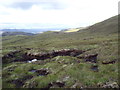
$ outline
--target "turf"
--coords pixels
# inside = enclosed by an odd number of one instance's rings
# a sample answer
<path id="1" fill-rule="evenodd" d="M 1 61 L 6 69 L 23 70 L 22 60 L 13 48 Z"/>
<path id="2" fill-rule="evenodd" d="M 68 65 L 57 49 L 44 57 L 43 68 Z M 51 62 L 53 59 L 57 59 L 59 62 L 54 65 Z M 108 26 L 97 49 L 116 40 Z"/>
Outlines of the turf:
<path id="1" fill-rule="evenodd" d="M 3 60 L 4 64 L 3 65 L 3 88 L 50 88 L 49 85 L 54 82 L 60 81 L 65 83 L 66 84 L 62 87 L 65 88 L 103 88 L 103 87 L 107 88 L 109 87 L 114 88 L 119 87 L 118 84 L 118 35 L 117 28 L 118 24 L 117 20 L 118 16 L 116 16 L 109 19 L 91 26 L 88 28 L 75 32 L 71 32 L 67 33 L 62 31 L 63 32 L 44 32 L 44 33 L 31 36 L 21 36 L 17 35 L 13 36 L 6 36 L 2 38 L 3 50 L 1 51 L 3 51 L 1 56 L 3 57 L 9 53 L 13 52 L 14 51 L 21 51 L 20 53 L 14 54 L 14 57 Z M 87 51 L 82 54 L 77 56 L 77 57 L 69 56 L 58 56 L 44 60 L 38 60 L 38 61 L 34 63 L 18 62 L 11 62 L 15 59 L 23 59 L 22 57 L 23 53 L 29 52 L 34 54 L 35 53 L 44 52 L 46 53 L 55 50 L 60 50 L 62 49 L 76 49 L 85 51 Z M 98 53 L 97 61 L 99 61 L 96 63 L 86 62 L 82 59 L 78 58 L 78 57 Z M 34 72 L 29 71 L 33 69 L 38 70 L 43 68 L 48 69 L 51 73 L 46 76 L 39 76 Z M 115 60 L 115 64 L 102 64 L 102 62 L 108 62 L 112 61 Z M 97 66 L 99 71 L 95 71 L 91 69 L 92 66 Z M 55 88 L 60 86 L 58 85 L 52 85 L 51 87 Z"/>

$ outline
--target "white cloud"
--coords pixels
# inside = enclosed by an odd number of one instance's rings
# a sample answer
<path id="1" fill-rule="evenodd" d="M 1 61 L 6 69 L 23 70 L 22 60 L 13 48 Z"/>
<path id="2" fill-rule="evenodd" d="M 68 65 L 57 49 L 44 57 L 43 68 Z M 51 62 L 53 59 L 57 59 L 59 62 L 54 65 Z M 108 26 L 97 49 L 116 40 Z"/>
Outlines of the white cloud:
<path id="1" fill-rule="evenodd" d="M 50 24 L 48 23 L 56 24 L 60 24 L 67 25 L 73 27 L 80 26 L 78 27 L 90 25 L 108 18 L 118 14 L 118 0 L 82 0 L 49 0 L 35 0 L 34 2 L 43 3 L 44 1 L 44 4 L 37 4 L 33 3 L 29 9 L 16 8 L 11 6 L 9 6 L 17 1 L 22 2 L 23 2 L 26 1 L 19 0 L 0 0 L 0 22 L 1 24 L 6 23 L 35 23 Z M 52 10 L 51 7 L 49 10 L 49 6 L 50 8 L 52 4 L 53 5 L 59 3 L 61 5 L 58 7 L 66 7 L 61 9 L 55 8 L 53 6 Z M 34 1 L 32 0 L 25 0 L 27 1 L 32 2 Z M 46 7 L 47 9 L 44 8 Z M 54 1 L 54 4 L 53 3 Z"/>

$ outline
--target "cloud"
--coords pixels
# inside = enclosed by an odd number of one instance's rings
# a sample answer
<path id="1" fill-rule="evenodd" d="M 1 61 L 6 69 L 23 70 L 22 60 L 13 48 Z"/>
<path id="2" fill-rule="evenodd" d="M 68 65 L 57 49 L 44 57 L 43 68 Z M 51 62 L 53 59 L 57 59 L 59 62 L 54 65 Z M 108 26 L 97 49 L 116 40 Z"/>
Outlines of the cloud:
<path id="1" fill-rule="evenodd" d="M 98 22 L 106 19 L 115 15 L 117 15 L 118 11 L 117 9 L 118 7 L 118 1 L 112 0 L 99 0 L 101 1 L 95 0 L 89 0 L 91 1 L 85 0 L 46 0 L 23 0 L 0 0 L 0 22 L 1 24 L 6 23 L 13 23 L 21 24 L 21 27 L 25 27 L 25 25 L 29 26 L 30 23 L 30 27 L 39 27 L 34 24 L 35 23 L 40 24 L 38 25 L 44 24 L 44 26 L 49 27 L 49 25 L 53 26 L 54 27 L 58 25 L 63 25 L 72 27 L 76 27 L 87 26 Z M 3 25 L 5 26 L 6 25 L 7 27 L 7 24 Z M 20 25 L 19 26 L 20 28 Z"/>
<path id="2" fill-rule="evenodd" d="M 57 0 L 47 0 L 47 1 L 46 0 L 39 0 L 39 1 L 38 0 L 34 0 L 34 1 L 33 0 L 32 1 L 31 0 L 25 0 L 24 2 L 23 0 L 17 0 L 15 1 L 15 0 L 11 0 L 11 3 L 5 3 L 5 2 L 2 3 L 4 5 L 11 8 L 21 8 L 21 9 L 30 9 L 33 5 L 38 5 L 42 7 L 42 9 L 63 9 L 67 7 L 62 3 Z M 6 2 L 7 0 L 5 0 Z M 9 1 L 9 0 L 8 1 Z"/>
<path id="3" fill-rule="evenodd" d="M 16 8 L 27 9 L 31 8 L 34 4 L 38 4 L 39 3 L 27 2 L 14 2 L 16 3 L 11 3 L 13 4 L 9 5 L 9 7 Z"/>

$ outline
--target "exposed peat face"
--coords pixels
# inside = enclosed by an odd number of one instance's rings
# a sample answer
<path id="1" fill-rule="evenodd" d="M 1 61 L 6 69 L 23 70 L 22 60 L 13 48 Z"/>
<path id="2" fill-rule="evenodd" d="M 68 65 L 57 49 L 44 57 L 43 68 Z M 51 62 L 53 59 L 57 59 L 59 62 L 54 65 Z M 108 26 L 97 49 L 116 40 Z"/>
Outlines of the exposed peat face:
<path id="1" fill-rule="evenodd" d="M 49 83 L 47 87 L 45 88 L 63 88 L 65 86 L 65 82 L 61 81 L 55 81 L 57 82 L 53 82 Z"/>
<path id="2" fill-rule="evenodd" d="M 64 50 L 59 50 L 46 53 L 36 53 L 38 54 L 34 53 L 25 53 L 24 57 L 26 60 L 30 60 L 35 59 L 35 58 L 39 60 L 43 60 L 51 58 L 58 56 L 73 56 L 74 57 L 81 54 L 85 52 L 85 51 L 80 50 L 76 50 L 72 49 L 74 50 L 68 49 L 62 49 Z"/>
<path id="3" fill-rule="evenodd" d="M 28 71 L 38 74 L 36 75 L 38 76 L 45 76 L 51 73 L 50 70 L 49 70 L 45 68 L 40 68 L 42 69 L 32 69 Z"/>
<path id="4" fill-rule="evenodd" d="M 39 76 L 45 76 L 51 73 L 50 72 L 48 69 L 40 69 L 35 71 L 38 75 Z"/>
<path id="5" fill-rule="evenodd" d="M 92 65 L 91 68 L 92 71 L 97 72 L 99 71 L 98 66 L 96 65 Z"/>
<path id="6" fill-rule="evenodd" d="M 63 50 L 58 50 L 45 53 L 41 52 L 43 53 L 40 52 L 36 53 L 32 53 L 28 52 L 24 53 L 22 51 L 18 51 L 12 52 L 6 55 L 4 55 L 2 59 L 3 59 L 3 63 L 8 63 L 8 61 L 11 62 L 26 62 L 30 63 L 35 62 L 39 60 L 41 60 L 41 61 L 46 59 L 50 59 L 55 57 L 58 56 L 70 56 L 75 57 L 79 59 L 83 59 L 85 62 L 97 63 L 97 58 L 98 54 L 88 54 L 84 56 L 80 57 L 76 57 L 84 53 L 85 52 L 87 51 L 85 51 L 74 49 L 61 49 Z M 111 62 L 107 62 L 110 63 L 116 63 L 113 61 Z M 78 59 L 78 63 L 80 63 L 80 62 Z M 104 63 L 102 64 L 106 64 L 108 63 Z"/>
<path id="7" fill-rule="evenodd" d="M 114 60 L 110 61 L 103 61 L 102 64 L 112 64 L 116 63 L 117 60 Z"/>
<path id="8" fill-rule="evenodd" d="M 85 62 L 88 62 L 97 63 L 97 58 L 98 54 L 89 54 L 87 55 L 78 57 L 78 58 L 83 59 L 84 59 Z"/>
<path id="9" fill-rule="evenodd" d="M 76 56 L 81 54 L 85 52 L 85 51 L 74 49 L 70 50 L 72 49 L 62 49 L 64 50 L 59 50 L 53 51 L 46 53 L 32 53 L 26 52 L 28 53 L 22 53 L 22 51 L 19 51 L 11 52 L 6 55 L 4 55 L 2 59 L 3 59 L 3 63 L 9 63 L 6 61 L 13 62 L 24 62 L 22 61 L 26 62 L 34 60 L 35 62 L 35 58 L 37 62 L 37 60 L 41 60 L 50 59 L 57 56 L 71 56 L 76 57 Z M 9 59 L 11 60 L 8 60 Z"/>
<path id="10" fill-rule="evenodd" d="M 19 87 L 23 86 L 25 81 L 33 78 L 33 76 L 29 75 L 27 76 L 25 76 L 19 79 L 8 81 L 11 83 L 15 84 L 16 89 L 17 88 L 21 88 Z"/>

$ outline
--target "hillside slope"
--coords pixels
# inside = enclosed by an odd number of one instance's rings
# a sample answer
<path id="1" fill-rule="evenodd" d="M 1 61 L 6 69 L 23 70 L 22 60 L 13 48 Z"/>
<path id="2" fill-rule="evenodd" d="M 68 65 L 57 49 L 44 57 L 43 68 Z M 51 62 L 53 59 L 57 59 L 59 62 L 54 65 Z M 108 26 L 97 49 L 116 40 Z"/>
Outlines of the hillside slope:
<path id="1" fill-rule="evenodd" d="M 46 32 L 44 33 L 31 36 L 7 36 L 2 38 L 3 44 L 3 49 L 2 47 L 3 53 L 2 52 L 3 63 L 3 70 L 2 74 L 3 78 L 3 88 L 43 88 L 47 89 L 52 88 L 119 88 L 118 73 L 118 36 L 117 27 L 118 23 L 116 22 L 117 18 L 117 16 L 116 16 L 109 19 L 91 26 L 78 32 L 72 32 L 68 33 L 62 32 Z"/>
<path id="2" fill-rule="evenodd" d="M 109 34 L 118 33 L 118 16 L 119 15 L 115 16 L 103 21 L 95 24 L 91 26 L 84 30 L 90 33 L 96 33 L 105 34 Z"/>

